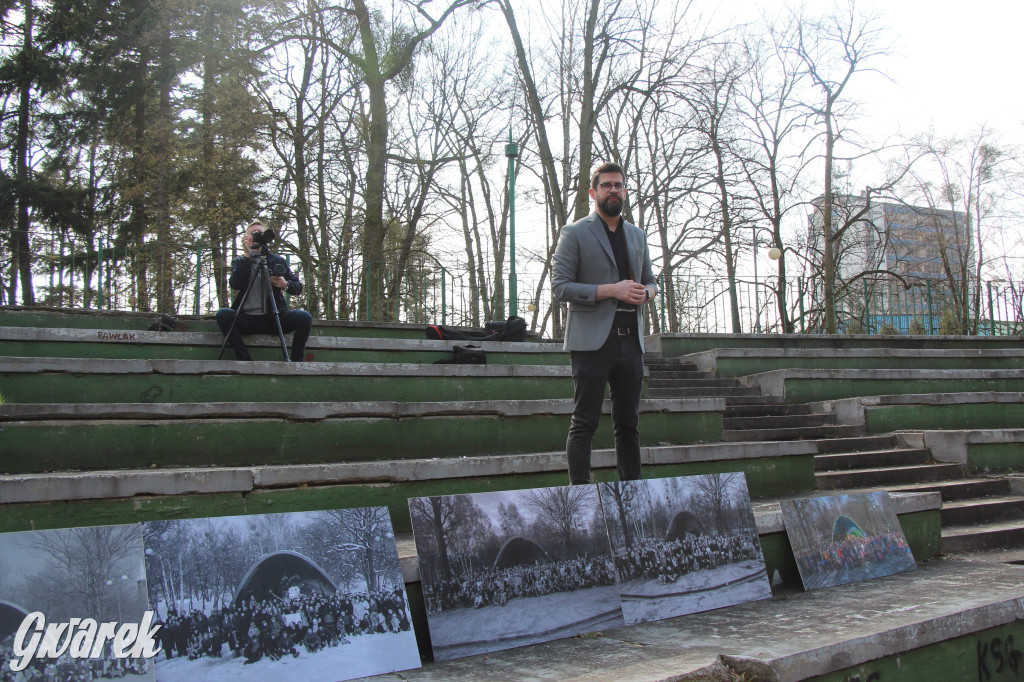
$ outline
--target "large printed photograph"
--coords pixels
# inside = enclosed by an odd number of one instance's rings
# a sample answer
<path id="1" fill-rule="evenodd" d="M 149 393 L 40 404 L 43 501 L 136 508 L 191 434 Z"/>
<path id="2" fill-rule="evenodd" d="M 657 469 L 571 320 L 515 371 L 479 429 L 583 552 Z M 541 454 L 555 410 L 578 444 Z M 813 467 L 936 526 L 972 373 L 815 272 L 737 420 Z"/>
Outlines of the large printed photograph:
<path id="1" fill-rule="evenodd" d="M 80 644 L 85 641 L 82 628 L 65 629 L 62 642 L 69 645 L 58 658 L 35 658 L 20 672 L 13 672 L 9 664 L 16 659 L 14 644 L 18 629 L 30 613 L 42 612 L 46 624 L 71 624 L 73 619 L 92 619 L 95 623 L 142 624 L 147 610 L 147 592 L 143 553 L 142 528 L 137 525 L 105 526 L 0 534 L 0 680 L 97 680 L 102 679 L 155 680 L 153 661 L 145 658 L 116 658 L 108 641 L 95 656 L 74 657 L 71 644 L 75 636 Z"/>
<path id="2" fill-rule="evenodd" d="M 770 598 L 771 592 L 745 479 L 743 473 L 724 473 L 697 476 L 603 483 L 598 486 L 612 548 L 625 623 L 634 624 L 719 608 L 753 600 Z"/>
<path id="3" fill-rule="evenodd" d="M 781 508 L 786 529 L 805 589 L 812 590 L 856 582 L 916 569 L 916 563 L 893 508 L 888 492 L 875 492 L 824 496 L 781 501 Z"/>
<path id="4" fill-rule="evenodd" d="M 422 587 L 435 660 L 445 660 L 536 643 L 624 625 L 596 485 L 577 486 L 409 499 L 409 503 L 418 554 Z"/>
<path id="5" fill-rule="evenodd" d="M 279 680 L 333 681 L 416 668 L 420 662 L 388 510 L 383 507 L 151 522 L 143 525 L 150 603 L 164 627 L 161 633 L 163 650 L 155 662 L 159 682 L 183 682 L 235 680 L 275 682 Z"/>

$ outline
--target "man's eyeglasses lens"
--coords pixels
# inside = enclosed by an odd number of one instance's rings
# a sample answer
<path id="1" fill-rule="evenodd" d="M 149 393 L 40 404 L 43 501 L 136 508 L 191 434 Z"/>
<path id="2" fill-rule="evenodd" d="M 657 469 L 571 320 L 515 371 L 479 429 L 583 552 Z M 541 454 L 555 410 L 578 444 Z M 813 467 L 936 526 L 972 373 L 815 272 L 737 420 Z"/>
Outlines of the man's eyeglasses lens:
<path id="1" fill-rule="evenodd" d="M 625 189 L 625 185 L 620 182 L 603 182 L 598 185 L 601 190 L 608 191 L 613 190 L 617 191 L 621 191 Z"/>

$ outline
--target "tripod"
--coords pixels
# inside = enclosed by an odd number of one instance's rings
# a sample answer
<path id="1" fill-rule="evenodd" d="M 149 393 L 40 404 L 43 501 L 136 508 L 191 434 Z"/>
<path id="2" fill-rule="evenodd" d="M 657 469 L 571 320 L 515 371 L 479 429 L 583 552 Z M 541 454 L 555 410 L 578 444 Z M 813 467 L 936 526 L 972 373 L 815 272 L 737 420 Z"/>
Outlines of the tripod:
<path id="1" fill-rule="evenodd" d="M 239 299 L 239 309 L 236 313 L 231 326 L 224 338 L 217 360 L 221 359 L 227 343 L 237 324 L 238 317 L 241 313 L 241 307 L 247 299 L 254 283 L 257 279 L 261 280 L 263 300 L 268 301 L 271 309 L 270 313 L 275 323 L 277 332 L 281 345 L 285 362 L 291 362 L 288 351 L 275 298 L 273 294 L 266 254 L 261 250 L 260 255 L 254 255 L 250 256 L 251 267 L 249 281 L 245 291 Z M 254 277 L 257 270 L 261 273 L 261 277 Z"/>

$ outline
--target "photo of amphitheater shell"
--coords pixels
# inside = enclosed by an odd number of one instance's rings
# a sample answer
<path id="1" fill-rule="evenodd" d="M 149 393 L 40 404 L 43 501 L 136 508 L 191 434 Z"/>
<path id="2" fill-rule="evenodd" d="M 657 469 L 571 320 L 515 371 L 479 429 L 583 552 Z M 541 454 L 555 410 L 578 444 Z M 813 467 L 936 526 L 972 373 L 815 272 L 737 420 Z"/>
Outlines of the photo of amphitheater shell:
<path id="1" fill-rule="evenodd" d="M 782 501 L 781 507 L 787 532 L 805 589 L 813 590 L 870 579 L 916 569 L 916 564 L 892 505 L 888 492 L 876 492 L 823 496 Z"/>
<path id="2" fill-rule="evenodd" d="M 624 625 L 596 486 L 585 485 L 411 499 L 409 503 L 419 561 L 422 586 L 435 660 L 445 660 L 527 645 Z"/>
<path id="3" fill-rule="evenodd" d="M 628 625 L 719 608 L 748 601 L 769 598 L 771 593 L 745 479 L 743 473 L 722 473 L 696 476 L 602 483 L 598 486 L 613 553 L 624 618 Z"/>
<path id="4" fill-rule="evenodd" d="M 150 606 L 163 625 L 161 636 L 162 651 L 156 658 L 156 675 L 158 682 L 187 682 L 244 679 L 250 681 L 304 680 L 328 682 L 420 667 L 420 661 L 388 509 L 376 507 L 294 513 L 220 517 L 143 523 Z"/>

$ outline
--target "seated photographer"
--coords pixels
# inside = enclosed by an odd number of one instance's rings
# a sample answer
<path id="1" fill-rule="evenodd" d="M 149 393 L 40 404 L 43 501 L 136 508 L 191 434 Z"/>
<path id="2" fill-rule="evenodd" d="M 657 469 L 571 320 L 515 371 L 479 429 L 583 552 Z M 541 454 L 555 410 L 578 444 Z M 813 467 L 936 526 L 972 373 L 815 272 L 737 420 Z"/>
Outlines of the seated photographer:
<path id="1" fill-rule="evenodd" d="M 270 287 L 279 315 L 283 333 L 295 332 L 290 356 L 293 362 L 303 362 L 312 322 L 311 314 L 304 310 L 288 310 L 283 291 L 293 295 L 302 294 L 303 288 L 297 276 L 293 274 L 284 258 L 271 252 L 268 246 L 259 242 L 265 231 L 263 224 L 257 221 L 249 225 L 242 240 L 245 256 L 233 260 L 229 283 L 230 287 L 238 292 L 231 307 L 218 310 L 216 317 L 218 325 L 232 347 L 238 360 L 249 361 L 251 357 L 240 335 L 258 333 L 277 335 L 277 327 L 272 317 L 273 313 L 263 276 L 260 258 L 265 254 Z"/>

